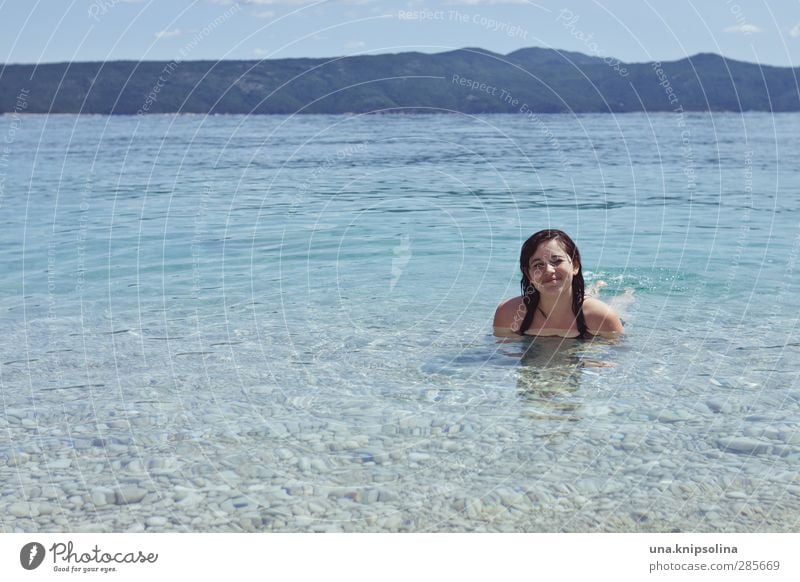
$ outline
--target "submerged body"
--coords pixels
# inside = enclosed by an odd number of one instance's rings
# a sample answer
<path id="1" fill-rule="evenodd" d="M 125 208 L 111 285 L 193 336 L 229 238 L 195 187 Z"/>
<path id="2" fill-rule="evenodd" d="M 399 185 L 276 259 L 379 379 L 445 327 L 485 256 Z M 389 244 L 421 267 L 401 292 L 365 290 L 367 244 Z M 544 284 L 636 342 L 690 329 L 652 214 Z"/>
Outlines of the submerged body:
<path id="1" fill-rule="evenodd" d="M 518 296 L 505 301 L 498 306 L 494 319 L 494 335 L 502 337 L 509 337 L 522 335 L 531 336 L 551 336 L 569 338 L 580 338 L 581 334 L 576 317 L 570 313 L 565 315 L 548 317 L 536 311 L 531 325 L 524 333 L 520 333 L 520 325 L 527 312 L 523 296 Z M 595 298 L 586 297 L 583 302 L 583 317 L 586 324 L 586 332 L 592 336 L 615 337 L 621 334 L 624 329 L 615 311 L 605 303 Z"/>
<path id="2" fill-rule="evenodd" d="M 497 307 L 494 319 L 494 334 L 503 337 L 524 335 L 535 336 L 554 336 L 568 338 L 586 338 L 592 336 L 615 337 L 624 331 L 618 315 L 611 307 L 599 300 L 591 297 L 584 297 L 584 284 L 579 251 L 570 238 L 560 230 L 545 230 L 533 234 L 523 246 L 520 259 L 522 295 L 505 301 Z"/>

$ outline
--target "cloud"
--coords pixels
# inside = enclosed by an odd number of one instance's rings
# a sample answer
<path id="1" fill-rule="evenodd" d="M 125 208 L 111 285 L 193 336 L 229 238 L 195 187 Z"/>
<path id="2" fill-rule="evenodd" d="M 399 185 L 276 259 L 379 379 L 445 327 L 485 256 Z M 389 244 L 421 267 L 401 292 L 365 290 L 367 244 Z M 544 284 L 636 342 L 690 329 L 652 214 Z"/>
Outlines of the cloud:
<path id="1" fill-rule="evenodd" d="M 794 38 L 800 37 L 800 22 L 799 22 L 793 26 L 789 31 L 790 36 Z"/>
<path id="2" fill-rule="evenodd" d="M 261 11 L 254 14 L 257 18 L 271 18 L 275 16 L 275 12 L 271 10 L 267 10 L 265 11 Z"/>
<path id="3" fill-rule="evenodd" d="M 760 27 L 750 24 L 740 24 L 735 26 L 729 27 L 724 29 L 724 32 L 731 33 L 750 34 L 762 32 L 762 30 Z"/>
<path id="4" fill-rule="evenodd" d="M 367 44 L 363 41 L 349 41 L 344 45 L 347 50 L 356 50 L 363 49 L 366 45 Z"/>
<path id="5" fill-rule="evenodd" d="M 181 33 L 180 29 L 176 29 L 170 30 L 165 30 L 159 31 L 155 33 L 156 38 L 161 39 L 179 36 Z"/>

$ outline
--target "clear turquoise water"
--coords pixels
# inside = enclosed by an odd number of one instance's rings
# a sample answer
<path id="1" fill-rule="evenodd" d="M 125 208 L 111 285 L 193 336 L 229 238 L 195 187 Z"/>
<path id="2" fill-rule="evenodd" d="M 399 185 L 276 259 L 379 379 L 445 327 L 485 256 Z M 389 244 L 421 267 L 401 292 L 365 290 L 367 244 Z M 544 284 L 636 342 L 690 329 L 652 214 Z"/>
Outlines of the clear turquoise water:
<path id="1" fill-rule="evenodd" d="M 2 407 L 0 418 L 0 523 L 4 531 L 265 531 L 792 531 L 800 519 L 800 412 L 797 257 L 800 252 L 800 171 L 796 164 L 800 116 L 758 114 L 574 116 L 397 116 L 207 117 L 0 116 L 0 282 Z M 606 300 L 632 288 L 636 300 L 626 310 L 627 335 L 621 343 L 541 340 L 531 345 L 499 343 L 490 334 L 494 306 L 518 291 L 518 248 L 529 234 L 547 226 L 571 232 L 581 250 L 588 281 L 606 280 Z M 120 503 L 119 492 L 129 486 L 147 493 L 139 502 Z"/>

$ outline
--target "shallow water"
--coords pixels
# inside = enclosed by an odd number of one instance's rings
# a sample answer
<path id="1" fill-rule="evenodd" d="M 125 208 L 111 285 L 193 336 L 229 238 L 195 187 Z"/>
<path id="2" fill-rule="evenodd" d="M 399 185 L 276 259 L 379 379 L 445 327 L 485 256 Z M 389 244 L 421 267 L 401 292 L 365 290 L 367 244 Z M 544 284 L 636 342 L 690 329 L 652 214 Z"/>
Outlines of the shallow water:
<path id="1" fill-rule="evenodd" d="M 0 418 L 0 529 L 11 531 L 795 531 L 800 519 L 800 411 L 797 260 L 800 170 L 789 162 L 800 132 L 800 115 L 543 116 L 538 124 L 516 116 L 356 116 L 252 117 L 153 116 L 140 119 L 93 116 L 0 117 L 0 135 L 12 139 L 0 166 L 3 189 L 0 274 L 2 414 Z M 587 282 L 606 280 L 605 300 L 632 289 L 635 299 L 624 313 L 628 332 L 621 342 L 542 339 L 505 343 L 489 335 L 494 306 L 518 290 L 517 254 L 528 234 L 549 225 L 569 231 L 581 247 Z"/>

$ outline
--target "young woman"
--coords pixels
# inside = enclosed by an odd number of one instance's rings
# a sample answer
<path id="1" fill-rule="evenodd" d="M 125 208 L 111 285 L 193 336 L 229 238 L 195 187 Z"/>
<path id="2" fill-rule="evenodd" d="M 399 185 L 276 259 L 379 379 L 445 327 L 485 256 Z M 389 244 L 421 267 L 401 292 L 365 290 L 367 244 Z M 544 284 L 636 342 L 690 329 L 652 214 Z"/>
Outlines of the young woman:
<path id="1" fill-rule="evenodd" d="M 579 251 L 570 237 L 561 230 L 547 229 L 533 234 L 522 246 L 520 258 L 522 295 L 505 301 L 498 306 L 494 319 L 494 333 L 498 336 L 529 335 L 534 336 L 554 336 L 585 339 L 593 336 L 616 337 L 624 331 L 618 315 L 613 309 L 598 299 L 585 297 L 584 282 Z"/>

